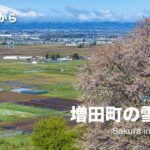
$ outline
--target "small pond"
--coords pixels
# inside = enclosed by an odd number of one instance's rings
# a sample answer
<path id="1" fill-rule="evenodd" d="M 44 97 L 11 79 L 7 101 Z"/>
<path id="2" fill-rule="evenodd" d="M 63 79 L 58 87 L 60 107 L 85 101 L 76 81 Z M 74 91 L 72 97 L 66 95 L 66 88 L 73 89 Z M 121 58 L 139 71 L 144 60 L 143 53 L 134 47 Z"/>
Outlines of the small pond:
<path id="1" fill-rule="evenodd" d="M 12 91 L 13 92 L 27 94 L 33 94 L 37 95 L 40 94 L 46 94 L 49 92 L 41 90 L 36 90 L 28 88 L 17 88 L 10 91 Z"/>

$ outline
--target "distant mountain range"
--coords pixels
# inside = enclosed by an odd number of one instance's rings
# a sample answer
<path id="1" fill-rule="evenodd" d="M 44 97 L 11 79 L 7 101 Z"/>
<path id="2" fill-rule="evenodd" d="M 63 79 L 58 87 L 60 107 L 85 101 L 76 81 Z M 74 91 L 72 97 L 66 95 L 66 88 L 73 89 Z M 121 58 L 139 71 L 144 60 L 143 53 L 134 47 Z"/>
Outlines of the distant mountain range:
<path id="1" fill-rule="evenodd" d="M 116 30 L 127 31 L 127 32 L 133 30 L 134 26 L 135 28 L 135 23 L 131 23 L 113 22 L 95 22 L 75 23 L 76 22 L 69 23 L 65 23 L 59 22 L 61 23 L 51 22 L 31 22 L 33 23 L 25 22 L 18 22 L 14 24 L 8 23 L 0 23 L 0 31 L 3 30 L 11 31 L 26 30 L 47 30 L 45 29 L 54 30 L 103 30 L 101 31 L 108 30 L 112 31 Z"/>

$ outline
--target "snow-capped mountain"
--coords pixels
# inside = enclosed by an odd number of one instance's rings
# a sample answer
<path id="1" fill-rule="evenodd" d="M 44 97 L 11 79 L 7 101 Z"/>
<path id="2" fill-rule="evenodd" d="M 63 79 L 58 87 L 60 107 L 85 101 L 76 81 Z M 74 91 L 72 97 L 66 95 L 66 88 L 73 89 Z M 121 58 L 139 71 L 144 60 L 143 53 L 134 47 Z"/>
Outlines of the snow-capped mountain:
<path id="1" fill-rule="evenodd" d="M 0 6 L 0 14 L 3 15 L 9 14 L 12 13 L 19 17 L 34 17 L 43 16 L 43 14 L 33 11 L 20 11 L 16 9 L 1 5 Z"/>

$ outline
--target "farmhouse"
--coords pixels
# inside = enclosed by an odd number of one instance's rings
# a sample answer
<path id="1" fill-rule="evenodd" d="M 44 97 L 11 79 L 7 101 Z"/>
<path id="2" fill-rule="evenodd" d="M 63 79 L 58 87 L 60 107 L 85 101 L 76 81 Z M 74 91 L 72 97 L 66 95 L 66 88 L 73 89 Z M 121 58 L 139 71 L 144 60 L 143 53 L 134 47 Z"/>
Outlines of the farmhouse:
<path id="1" fill-rule="evenodd" d="M 32 61 L 32 64 L 37 64 L 39 62 L 35 61 Z"/>
<path id="2" fill-rule="evenodd" d="M 67 57 L 58 58 L 57 60 L 62 61 L 71 61 L 73 59 L 69 56 L 65 56 Z"/>
<path id="3" fill-rule="evenodd" d="M 32 56 L 4 56 L 3 59 L 6 60 L 23 60 L 32 59 Z"/>

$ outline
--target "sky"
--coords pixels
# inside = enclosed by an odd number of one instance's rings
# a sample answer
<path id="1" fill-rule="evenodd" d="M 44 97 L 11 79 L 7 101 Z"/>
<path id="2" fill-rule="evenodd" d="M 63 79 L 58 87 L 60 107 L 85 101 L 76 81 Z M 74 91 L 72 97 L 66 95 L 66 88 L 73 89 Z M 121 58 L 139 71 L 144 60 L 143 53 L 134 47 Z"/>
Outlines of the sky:
<path id="1" fill-rule="evenodd" d="M 0 12 L 11 12 L 17 11 L 17 15 L 23 17 L 35 17 L 47 20 L 62 21 L 134 21 L 145 16 L 145 17 L 149 17 L 150 11 L 150 0 L 23 0 L 0 0 Z"/>

